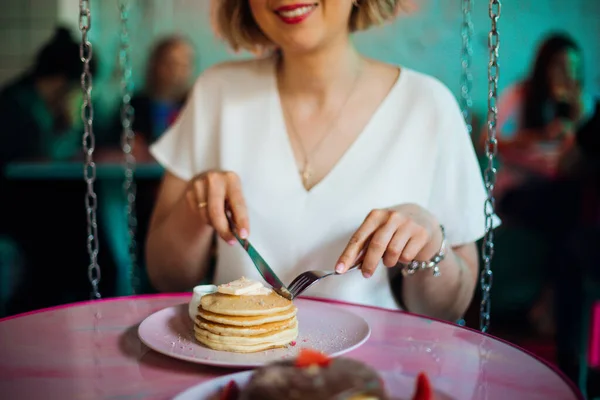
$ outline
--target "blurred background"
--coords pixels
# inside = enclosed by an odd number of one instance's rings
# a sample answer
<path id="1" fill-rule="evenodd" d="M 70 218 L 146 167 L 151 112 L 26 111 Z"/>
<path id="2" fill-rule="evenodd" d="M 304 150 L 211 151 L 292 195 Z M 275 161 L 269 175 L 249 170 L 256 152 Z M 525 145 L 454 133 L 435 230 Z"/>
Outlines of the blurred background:
<path id="1" fill-rule="evenodd" d="M 519 345 L 560 366 L 576 383 L 585 384 L 600 362 L 589 348 L 600 349 L 600 310 L 598 245 L 600 214 L 598 161 L 600 70 L 600 2 L 596 0 L 522 0 L 503 3 L 500 27 L 499 173 L 496 192 L 498 210 L 505 223 L 496 233 L 491 333 Z M 0 316 L 89 298 L 88 265 L 83 169 L 79 43 L 79 0 L 0 0 L 0 200 Z M 141 280 L 136 292 L 153 292 L 144 275 L 143 246 L 145 231 L 162 171 L 153 161 L 146 148 L 173 123 L 197 74 L 216 63 L 252 55 L 231 53 L 212 33 L 209 18 L 209 0 L 128 0 L 129 37 L 133 92 L 137 195 L 136 276 Z M 100 291 L 104 297 L 131 295 L 131 260 L 125 198 L 122 188 L 124 176 L 120 146 L 121 69 L 119 65 L 121 24 L 118 0 L 91 1 L 92 25 L 89 37 L 94 49 L 92 62 L 94 119 L 96 145 L 99 240 L 102 275 Z M 461 99 L 462 0 L 414 0 L 415 10 L 394 23 L 355 36 L 356 45 L 368 56 L 428 73 L 443 81 Z M 485 168 L 484 146 L 487 93 L 489 15 L 487 1 L 473 1 L 472 72 L 473 142 Z M 478 328 L 479 293 L 463 323 Z"/>

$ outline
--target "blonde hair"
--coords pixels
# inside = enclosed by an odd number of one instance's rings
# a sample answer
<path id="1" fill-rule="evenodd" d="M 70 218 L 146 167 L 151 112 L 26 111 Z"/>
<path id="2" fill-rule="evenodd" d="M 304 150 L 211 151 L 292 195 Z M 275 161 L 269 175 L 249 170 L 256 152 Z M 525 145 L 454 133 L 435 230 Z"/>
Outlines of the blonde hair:
<path id="1" fill-rule="evenodd" d="M 212 0 L 212 19 L 213 27 L 217 35 L 226 41 L 234 51 L 247 50 L 254 52 L 260 52 L 273 47 L 273 43 L 264 34 L 254 19 L 247 0 Z M 350 16 L 349 25 L 350 32 L 361 31 L 394 19 L 402 11 L 408 11 L 407 0 L 357 0 L 354 5 Z"/>

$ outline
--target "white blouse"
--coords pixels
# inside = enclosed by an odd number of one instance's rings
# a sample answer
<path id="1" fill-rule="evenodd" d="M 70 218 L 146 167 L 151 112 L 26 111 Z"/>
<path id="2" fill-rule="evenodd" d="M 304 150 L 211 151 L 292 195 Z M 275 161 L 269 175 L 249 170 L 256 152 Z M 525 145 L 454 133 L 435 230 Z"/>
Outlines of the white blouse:
<path id="1" fill-rule="evenodd" d="M 438 80 L 403 67 L 396 83 L 360 135 L 326 177 L 309 191 L 303 187 L 286 130 L 276 82 L 274 59 L 268 58 L 221 64 L 207 70 L 200 76 L 186 105 L 176 123 L 151 148 L 152 155 L 171 173 L 184 180 L 210 169 L 234 171 L 241 179 L 249 214 L 251 242 L 286 284 L 301 272 L 313 269 L 332 270 L 351 236 L 373 208 L 389 208 L 406 203 L 417 203 L 432 212 L 445 227 L 449 244 L 454 246 L 475 241 L 483 236 L 485 191 L 475 152 L 457 103 L 450 91 Z M 325 279 L 308 290 L 305 295 L 393 309 L 400 308 L 392 294 L 386 268 L 381 264 L 372 277 L 366 280 L 358 271 Z M 230 246 L 219 240 L 215 284 L 232 281 L 243 276 L 258 280 L 262 279 L 240 245 Z"/>

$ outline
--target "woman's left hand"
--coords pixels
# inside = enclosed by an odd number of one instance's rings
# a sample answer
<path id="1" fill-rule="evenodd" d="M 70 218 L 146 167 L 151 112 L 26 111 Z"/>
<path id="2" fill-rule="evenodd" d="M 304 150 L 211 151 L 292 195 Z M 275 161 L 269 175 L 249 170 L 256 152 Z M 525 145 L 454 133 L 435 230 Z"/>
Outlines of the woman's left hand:
<path id="1" fill-rule="evenodd" d="M 352 237 L 338 261 L 336 271 L 341 274 L 354 264 L 362 250 L 366 250 L 361 268 L 363 275 L 367 278 L 372 276 L 381 259 L 386 267 L 393 267 L 400 263 L 408 263 L 416 259 L 420 261 L 426 261 L 430 259 L 439 251 L 442 240 L 442 233 L 436 218 L 425 209 L 415 204 L 404 204 L 392 209 L 378 209 L 371 211 L 362 224 Z"/>

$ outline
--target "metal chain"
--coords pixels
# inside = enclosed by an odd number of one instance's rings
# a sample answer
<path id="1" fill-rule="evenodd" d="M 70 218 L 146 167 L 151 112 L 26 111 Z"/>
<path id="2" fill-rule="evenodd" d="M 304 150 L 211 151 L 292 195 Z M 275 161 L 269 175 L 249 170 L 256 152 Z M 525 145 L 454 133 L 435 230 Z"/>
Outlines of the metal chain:
<path id="1" fill-rule="evenodd" d="M 127 201 L 126 209 L 126 213 L 128 225 L 129 243 L 130 271 L 130 280 L 132 293 L 136 293 L 138 289 L 139 281 L 137 266 L 137 249 L 136 236 L 137 232 L 136 199 L 136 186 L 134 177 L 136 160 L 133 154 L 133 150 L 135 134 L 133 130 L 134 113 L 134 109 L 131 103 L 134 85 L 133 86 L 131 59 L 129 29 L 129 6 L 127 1 L 124 1 L 119 4 L 121 26 L 119 59 L 121 76 L 121 85 L 122 97 L 121 116 L 122 132 L 121 141 L 125 162 L 125 178 L 123 186 L 124 193 Z"/>
<path id="2" fill-rule="evenodd" d="M 473 77 L 471 69 L 472 63 L 472 40 L 474 28 L 471 15 L 472 13 L 473 0 L 462 0 L 462 5 L 463 21 L 461 27 L 462 46 L 461 53 L 461 69 L 460 92 L 460 104 L 463 116 L 468 130 L 468 134 L 471 135 L 473 130 L 472 125 L 472 98 L 471 96 Z"/>
<path id="3" fill-rule="evenodd" d="M 493 192 L 496 181 L 496 168 L 494 164 L 497 151 L 496 129 L 497 125 L 497 108 L 499 69 L 498 61 L 500 40 L 497 26 L 501 11 L 501 5 L 500 0 L 489 0 L 489 16 L 491 20 L 491 29 L 488 36 L 489 57 L 488 72 L 488 103 L 487 128 L 488 136 L 485 143 L 485 152 L 488 164 L 484 172 L 484 178 L 487 196 L 484 206 L 485 220 L 485 233 L 482 245 L 482 250 L 484 265 L 480 276 L 482 295 L 480 310 L 480 329 L 483 333 L 488 331 L 490 323 L 490 296 L 493 275 L 490 267 L 494 252 L 494 245 L 493 222 L 495 203 Z"/>
<path id="4" fill-rule="evenodd" d="M 81 75 L 81 85 L 83 93 L 83 100 L 81 113 L 84 129 L 82 142 L 85 159 L 84 172 L 84 179 L 87 185 L 85 200 L 87 223 L 87 248 L 91 262 L 88 267 L 88 278 L 92 287 L 91 298 L 96 299 L 101 298 L 98 287 L 101 279 L 101 272 L 98 263 L 99 246 L 98 242 L 97 209 L 97 196 L 94 190 L 94 184 L 96 177 L 96 166 L 93 160 L 93 154 L 95 150 L 95 138 L 93 130 L 93 118 L 94 114 L 91 95 L 93 86 L 90 64 L 93 52 L 91 43 L 88 38 L 88 33 L 91 28 L 91 21 L 90 0 L 79 0 L 79 27 L 82 37 L 80 45 L 80 57 L 83 64 L 83 71 Z"/>

